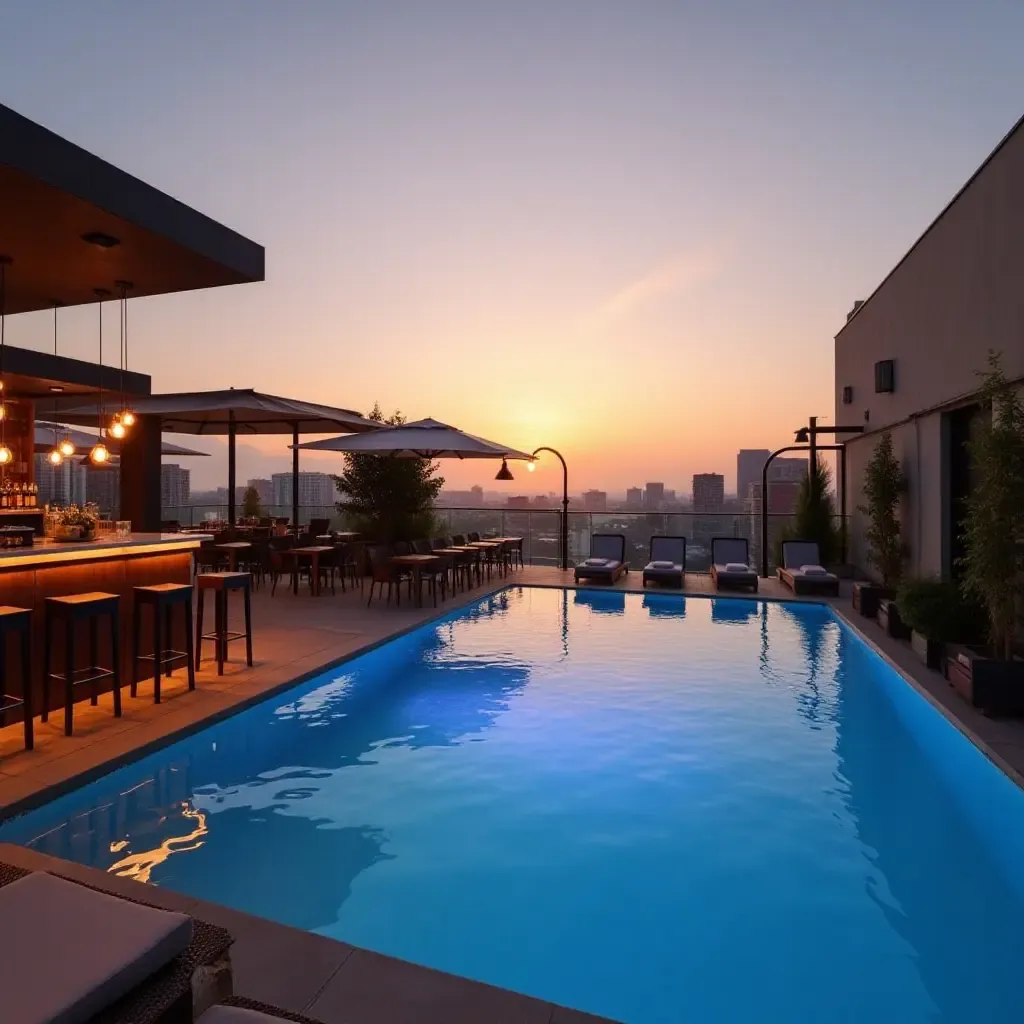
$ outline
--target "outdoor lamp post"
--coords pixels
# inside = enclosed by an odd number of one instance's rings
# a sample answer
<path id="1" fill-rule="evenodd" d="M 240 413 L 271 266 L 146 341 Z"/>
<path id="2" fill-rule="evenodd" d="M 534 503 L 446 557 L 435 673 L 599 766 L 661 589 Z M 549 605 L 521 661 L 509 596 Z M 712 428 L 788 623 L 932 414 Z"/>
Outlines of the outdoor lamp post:
<path id="1" fill-rule="evenodd" d="M 561 567 L 563 571 L 568 570 L 568 508 L 569 504 L 567 467 L 564 457 L 556 450 L 550 447 L 542 446 L 534 450 L 532 454 L 535 458 L 541 451 L 546 451 L 556 456 L 561 463 L 563 470 L 563 490 L 561 524 Z M 532 471 L 535 465 L 531 462 L 527 467 Z"/>

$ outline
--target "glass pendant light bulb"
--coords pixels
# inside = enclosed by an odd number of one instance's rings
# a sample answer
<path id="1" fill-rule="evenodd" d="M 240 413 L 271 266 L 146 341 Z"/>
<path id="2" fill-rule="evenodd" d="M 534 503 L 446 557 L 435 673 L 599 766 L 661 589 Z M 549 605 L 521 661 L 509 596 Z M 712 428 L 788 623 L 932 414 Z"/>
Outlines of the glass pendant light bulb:
<path id="1" fill-rule="evenodd" d="M 120 419 L 115 418 L 111 426 L 110 431 L 111 436 L 118 440 L 122 439 L 126 436 L 127 432 L 125 425 Z"/>
<path id="2" fill-rule="evenodd" d="M 69 436 L 65 436 L 63 440 L 59 443 L 58 448 L 62 456 L 66 458 L 69 458 L 74 455 L 76 450 L 74 445 Z"/>
<path id="3" fill-rule="evenodd" d="M 5 445 L 0 445 L 0 465 L 5 465 L 10 463 L 13 459 L 13 455 L 10 449 Z"/>
<path id="4" fill-rule="evenodd" d="M 51 465 L 55 467 L 61 465 L 64 459 L 64 456 L 59 447 L 56 447 L 48 453 L 48 460 Z"/>
<path id="5" fill-rule="evenodd" d="M 104 443 L 100 440 L 91 450 L 89 456 L 90 460 L 95 464 L 100 465 L 105 464 L 109 459 L 109 451 Z"/>
<path id="6" fill-rule="evenodd" d="M 136 416 L 134 412 L 127 408 L 121 415 L 121 421 L 125 427 L 130 427 L 134 425 L 136 421 Z"/>
<path id="7" fill-rule="evenodd" d="M 6 408 L 2 401 L 0 401 L 0 420 L 3 420 L 6 416 Z"/>

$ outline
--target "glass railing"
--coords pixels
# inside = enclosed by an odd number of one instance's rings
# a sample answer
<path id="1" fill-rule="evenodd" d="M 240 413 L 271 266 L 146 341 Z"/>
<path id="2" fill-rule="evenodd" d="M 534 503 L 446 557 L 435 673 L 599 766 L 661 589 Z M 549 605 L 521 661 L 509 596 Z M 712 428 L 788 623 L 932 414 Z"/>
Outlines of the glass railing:
<path id="1" fill-rule="evenodd" d="M 687 543 L 687 570 L 706 573 L 711 565 L 711 539 L 722 536 L 747 538 L 752 565 L 761 567 L 761 516 L 741 513 L 718 514 L 641 512 L 592 512 L 570 511 L 568 527 L 569 565 L 589 556 L 591 533 L 618 533 L 626 537 L 627 557 L 633 567 L 641 567 L 648 561 L 650 538 L 656 535 L 685 536 Z M 475 533 L 493 536 L 522 536 L 524 558 L 528 564 L 557 566 L 560 562 L 560 510 L 533 509 L 448 507 L 434 509 L 439 532 L 447 535 Z M 183 526 L 200 526 L 206 521 L 226 518 L 227 505 L 191 505 L 163 508 L 163 519 L 177 521 Z M 334 506 L 301 506 L 300 523 L 304 525 L 317 518 L 330 520 L 332 528 L 344 528 L 343 519 Z M 768 514 L 768 560 L 771 573 L 775 568 L 774 548 L 777 537 L 792 520 L 791 514 Z M 291 505 L 267 507 L 262 514 L 291 518 Z"/>

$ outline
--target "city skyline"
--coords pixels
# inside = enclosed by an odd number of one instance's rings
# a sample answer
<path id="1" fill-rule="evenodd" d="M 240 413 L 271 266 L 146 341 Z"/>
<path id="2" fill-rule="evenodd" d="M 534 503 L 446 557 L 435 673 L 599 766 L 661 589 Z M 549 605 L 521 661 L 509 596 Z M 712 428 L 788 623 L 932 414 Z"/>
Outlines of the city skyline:
<path id="1" fill-rule="evenodd" d="M 976 7 L 905 0 L 842 7 L 794 0 L 783 17 L 768 4 L 640 5 L 528 2 L 499 9 L 463 3 L 294 5 L 112 3 L 102 21 L 83 5 L 57 1 L 22 7 L 0 37 L 0 87 L 14 108 L 202 211 L 211 210 L 267 247 L 266 284 L 132 301 L 132 368 L 151 372 L 157 392 L 194 388 L 195 362 L 179 358 L 184 340 L 201 349 L 203 387 L 252 387 L 366 411 L 376 402 L 414 418 L 428 415 L 526 450 L 549 443 L 567 455 L 574 486 L 619 491 L 657 478 L 678 489 L 697 472 L 730 472 L 736 450 L 752 442 L 779 448 L 810 414 L 833 420 L 832 339 L 855 300 L 867 297 L 1017 118 L 1024 71 L 1015 49 L 1024 29 L 1024 6 L 1007 0 Z M 61 313 L 61 352 L 95 359 L 93 310 L 73 307 Z M 40 350 L 51 346 L 51 318 L 43 313 L 9 317 L 7 343 Z M 252 441 L 273 466 L 242 465 L 241 478 L 290 468 L 283 439 Z M 487 485 L 484 469 L 450 462 L 442 468 L 450 487 Z M 593 383 L 621 375 L 629 382 L 613 416 Z M 548 458 L 530 488 L 558 490 L 559 469 Z M 118 74 L 95 74 L 96 49 L 118 55 Z M 303 454 L 303 468 L 337 473 L 340 464 Z M 481 373 L 501 356 L 507 388 Z M 196 488 L 214 465 L 194 468 Z"/>

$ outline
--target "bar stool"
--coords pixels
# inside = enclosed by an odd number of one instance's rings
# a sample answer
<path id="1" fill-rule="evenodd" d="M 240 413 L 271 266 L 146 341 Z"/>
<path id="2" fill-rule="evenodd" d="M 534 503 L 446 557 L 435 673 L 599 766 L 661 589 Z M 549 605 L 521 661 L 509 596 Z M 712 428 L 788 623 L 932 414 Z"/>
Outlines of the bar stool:
<path id="1" fill-rule="evenodd" d="M 215 643 L 218 675 L 222 675 L 224 663 L 227 657 L 227 644 L 233 640 L 246 638 L 246 664 L 252 667 L 251 596 L 251 574 L 242 572 L 199 573 L 196 577 L 196 585 L 199 589 L 196 632 L 196 666 L 201 665 L 202 643 L 203 639 L 212 639 Z M 245 630 L 242 632 L 228 630 L 228 593 L 238 590 L 243 593 Z M 207 590 L 213 590 L 215 597 L 215 628 L 213 633 L 203 634 L 204 596 Z"/>
<path id="2" fill-rule="evenodd" d="M 188 584 L 166 583 L 134 587 L 134 613 L 132 670 L 130 689 L 132 698 L 137 696 L 138 664 L 140 660 L 153 660 L 154 703 L 161 704 L 161 672 L 166 667 L 166 675 L 171 676 L 175 664 L 184 660 L 187 668 L 189 690 L 195 689 L 192 623 L 192 586 Z M 153 653 L 149 655 L 140 654 L 140 641 L 142 610 L 146 606 L 153 608 Z M 172 613 L 175 607 L 181 607 L 184 611 L 186 651 L 171 649 L 172 625 Z"/>
<path id="3" fill-rule="evenodd" d="M 73 735 L 74 686 L 91 683 L 91 705 L 98 705 L 98 681 L 112 677 L 114 716 L 121 717 L 119 620 L 120 604 L 119 595 L 100 592 L 89 592 L 45 599 L 44 636 L 43 702 L 40 719 L 45 722 L 48 718 L 49 688 L 51 679 L 63 682 L 65 689 L 65 735 Z M 75 669 L 75 627 L 78 622 L 87 622 L 89 634 L 90 664 L 82 669 Z M 108 668 L 98 665 L 98 635 L 99 618 L 108 616 L 110 624 L 111 654 L 112 667 Z M 53 649 L 53 630 L 56 621 L 63 621 L 65 628 L 64 673 L 51 672 Z"/>
<path id="4" fill-rule="evenodd" d="M 12 606 L 0 606 L 0 727 L 6 724 L 6 711 L 23 708 L 25 748 L 30 751 L 34 746 L 32 711 L 31 631 L 31 610 Z M 21 697 L 7 694 L 7 680 L 6 675 L 8 650 L 7 645 L 8 635 L 20 634 Z"/>

